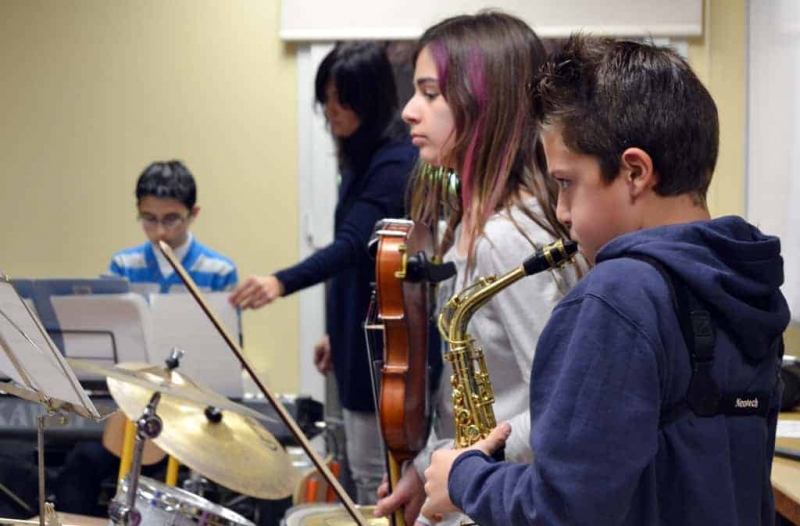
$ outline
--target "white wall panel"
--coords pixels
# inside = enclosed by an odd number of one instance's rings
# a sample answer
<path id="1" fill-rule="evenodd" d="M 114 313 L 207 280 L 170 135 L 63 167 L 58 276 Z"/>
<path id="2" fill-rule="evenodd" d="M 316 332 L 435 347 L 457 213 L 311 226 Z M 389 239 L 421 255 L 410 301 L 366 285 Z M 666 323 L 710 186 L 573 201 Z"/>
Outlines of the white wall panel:
<path id="1" fill-rule="evenodd" d="M 750 1 L 748 7 L 748 116 L 747 217 L 764 231 L 781 237 L 785 266 L 786 282 L 784 288 L 795 322 L 800 321 L 800 173 L 800 76 L 800 4 L 795 0 L 773 0 L 769 1 Z"/>
<path id="2" fill-rule="evenodd" d="M 579 29 L 593 34 L 623 37 L 680 37 L 699 36 L 702 32 L 702 0 L 696 0 L 497 0 L 489 5 L 483 0 L 339 0 L 322 2 L 318 0 L 282 0 L 280 38 L 295 41 L 363 39 L 414 39 L 419 37 L 426 27 L 446 17 L 462 13 L 474 13 L 481 9 L 496 8 L 516 15 L 527 21 L 542 38 L 564 37 Z"/>

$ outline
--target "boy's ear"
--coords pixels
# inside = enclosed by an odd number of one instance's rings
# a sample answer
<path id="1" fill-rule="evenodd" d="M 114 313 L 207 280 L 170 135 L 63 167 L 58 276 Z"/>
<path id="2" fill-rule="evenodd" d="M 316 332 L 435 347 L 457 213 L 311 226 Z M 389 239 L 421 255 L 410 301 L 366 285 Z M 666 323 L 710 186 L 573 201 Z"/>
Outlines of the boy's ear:
<path id="1" fill-rule="evenodd" d="M 655 186 L 659 180 L 654 170 L 652 158 L 647 152 L 639 148 L 628 148 L 622 153 L 621 160 L 620 171 L 631 189 L 631 197 L 637 197 L 647 190 Z"/>
<path id="2" fill-rule="evenodd" d="M 191 209 L 190 214 L 190 216 L 189 217 L 193 219 L 196 218 L 199 213 L 200 209 L 201 208 L 197 205 L 196 205 Z"/>

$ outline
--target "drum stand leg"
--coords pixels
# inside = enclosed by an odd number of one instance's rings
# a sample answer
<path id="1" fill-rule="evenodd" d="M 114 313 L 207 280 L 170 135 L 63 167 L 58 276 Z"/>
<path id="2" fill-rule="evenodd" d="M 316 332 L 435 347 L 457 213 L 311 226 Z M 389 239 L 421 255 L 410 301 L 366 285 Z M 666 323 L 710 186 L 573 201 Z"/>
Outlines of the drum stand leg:
<path id="1" fill-rule="evenodd" d="M 193 470 L 190 470 L 189 477 L 184 483 L 184 489 L 201 497 L 204 497 L 206 488 L 210 482 L 199 473 Z"/>
<path id="2" fill-rule="evenodd" d="M 44 429 L 49 425 L 63 425 L 67 422 L 65 415 L 51 410 L 48 414 L 42 415 L 37 418 L 37 449 L 39 496 L 39 526 L 45 526 L 45 517 L 46 513 L 45 498 L 45 466 L 44 443 Z"/>
<path id="3" fill-rule="evenodd" d="M 45 424 L 43 416 L 38 417 L 37 434 L 38 478 L 39 488 L 39 522 L 40 526 L 45 526 L 45 467 L 44 444 L 44 428 Z"/>
<path id="4" fill-rule="evenodd" d="M 134 451 L 133 464 L 128 475 L 129 479 L 128 489 L 124 504 L 117 501 L 112 501 L 109 506 L 109 515 L 111 520 L 115 525 L 124 526 L 139 526 L 141 521 L 141 515 L 135 508 L 135 503 L 138 486 L 138 480 L 140 473 L 145 440 L 158 438 L 163 428 L 163 422 L 156 413 L 156 408 L 161 396 L 160 392 L 155 392 L 140 418 L 136 421 L 136 439 Z"/>

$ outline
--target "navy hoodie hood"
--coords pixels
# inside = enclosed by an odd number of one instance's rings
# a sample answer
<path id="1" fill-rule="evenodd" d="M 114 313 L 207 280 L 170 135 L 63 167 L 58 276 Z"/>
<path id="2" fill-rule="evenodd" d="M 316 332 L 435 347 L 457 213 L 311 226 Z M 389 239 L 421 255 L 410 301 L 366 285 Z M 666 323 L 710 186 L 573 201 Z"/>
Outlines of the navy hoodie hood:
<path id="1" fill-rule="evenodd" d="M 754 360 L 761 360 L 769 351 L 776 338 L 782 334 L 788 324 L 790 316 L 787 304 L 779 289 L 784 280 L 783 260 L 780 254 L 780 242 L 777 237 L 766 235 L 739 217 L 729 216 L 717 219 L 653 228 L 626 234 L 612 240 L 599 251 L 596 262 L 637 254 L 648 256 L 657 260 L 685 283 L 716 319 L 725 321 L 724 328 L 746 356 Z"/>

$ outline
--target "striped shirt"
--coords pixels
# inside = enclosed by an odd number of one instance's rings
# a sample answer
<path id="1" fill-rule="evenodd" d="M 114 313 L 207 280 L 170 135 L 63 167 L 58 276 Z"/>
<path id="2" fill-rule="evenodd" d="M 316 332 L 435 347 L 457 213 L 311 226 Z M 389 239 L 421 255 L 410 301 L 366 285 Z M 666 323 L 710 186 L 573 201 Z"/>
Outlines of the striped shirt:
<path id="1" fill-rule="evenodd" d="M 181 260 L 182 265 L 201 290 L 208 291 L 231 291 L 238 281 L 237 271 L 233 262 L 227 258 L 203 245 L 192 237 L 185 254 Z M 166 275 L 161 270 L 153 245 L 148 241 L 142 245 L 117 252 L 112 258 L 109 269 L 112 274 L 127 278 L 132 283 L 150 283 L 158 285 L 161 293 L 167 293 L 173 285 L 183 286 L 179 276 L 174 271 Z"/>

